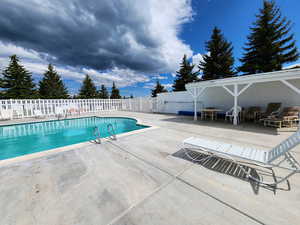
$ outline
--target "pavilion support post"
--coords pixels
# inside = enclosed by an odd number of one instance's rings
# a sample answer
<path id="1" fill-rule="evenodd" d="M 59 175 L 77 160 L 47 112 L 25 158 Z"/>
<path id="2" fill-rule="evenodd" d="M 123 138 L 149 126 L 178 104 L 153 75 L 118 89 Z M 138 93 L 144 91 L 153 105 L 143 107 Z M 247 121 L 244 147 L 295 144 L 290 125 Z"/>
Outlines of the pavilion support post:
<path id="1" fill-rule="evenodd" d="M 197 118 L 197 98 L 194 98 L 194 119 L 196 122 Z"/>
<path id="2" fill-rule="evenodd" d="M 224 85 L 222 87 L 230 94 L 234 97 L 233 115 L 234 116 L 233 120 L 233 124 L 236 125 L 237 125 L 239 121 L 238 120 L 238 97 L 250 87 L 253 83 L 248 83 L 247 85 L 243 87 L 239 92 L 238 89 L 238 84 L 233 84 L 234 89 L 233 90 L 233 91 L 229 89 L 229 88 Z"/>
<path id="3" fill-rule="evenodd" d="M 196 122 L 197 118 L 197 100 L 203 93 L 206 88 L 205 87 L 203 88 L 193 87 L 189 89 L 188 87 L 187 90 L 192 97 L 193 97 L 194 105 L 194 119 Z"/>
<path id="4" fill-rule="evenodd" d="M 236 125 L 238 124 L 238 111 L 237 113 L 238 109 L 237 111 L 238 103 L 238 95 L 239 97 L 238 88 L 238 84 L 234 84 L 234 110 L 233 112 L 234 116 L 233 120 L 233 124 Z"/>

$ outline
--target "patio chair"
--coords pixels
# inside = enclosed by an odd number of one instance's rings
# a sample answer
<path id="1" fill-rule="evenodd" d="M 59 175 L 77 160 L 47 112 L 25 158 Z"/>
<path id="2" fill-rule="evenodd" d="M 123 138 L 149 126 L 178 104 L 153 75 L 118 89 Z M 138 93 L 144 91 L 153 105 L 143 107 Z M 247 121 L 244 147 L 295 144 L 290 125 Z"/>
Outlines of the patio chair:
<path id="1" fill-rule="evenodd" d="M 63 107 L 56 107 L 55 110 L 55 115 L 58 119 L 63 117 L 66 118 L 67 116 L 67 110 Z"/>
<path id="2" fill-rule="evenodd" d="M 261 114 L 261 119 L 268 118 L 270 116 L 274 116 L 278 114 L 279 114 L 281 107 L 282 103 L 269 103 L 265 112 Z"/>
<path id="3" fill-rule="evenodd" d="M 8 120 L 13 118 L 13 111 L 10 109 L 2 109 L 0 112 L 0 119 L 3 120 Z"/>
<path id="4" fill-rule="evenodd" d="M 33 111 L 36 118 L 44 118 L 45 116 L 42 112 L 41 110 L 34 109 L 36 110 Z"/>
<path id="5" fill-rule="evenodd" d="M 250 107 L 246 110 L 246 111 L 244 116 L 245 120 L 252 121 L 257 121 L 259 119 L 261 112 L 261 107 L 257 106 L 252 106 Z"/>
<path id="6" fill-rule="evenodd" d="M 204 153 L 207 157 L 200 160 L 204 160 L 213 156 L 216 156 L 220 159 L 224 159 L 228 161 L 232 162 L 239 166 L 241 170 L 245 173 L 247 178 L 256 182 L 260 184 L 268 185 L 276 188 L 278 184 L 287 181 L 288 189 L 290 189 L 288 178 L 297 173 L 300 173 L 300 165 L 292 155 L 290 150 L 300 144 L 300 129 L 292 135 L 269 151 L 257 149 L 252 147 L 243 147 L 238 145 L 234 145 L 222 142 L 216 141 L 211 141 L 206 139 L 200 138 L 191 137 L 184 140 L 183 142 L 185 153 L 189 158 L 196 161 L 200 161 L 198 156 L 196 159 L 193 153 L 191 155 L 187 149 L 192 149 Z M 251 169 L 247 170 L 242 166 L 247 164 L 259 166 L 266 168 L 271 170 L 274 180 L 273 182 L 266 182 L 251 175 Z M 278 179 L 275 175 L 273 168 L 278 168 L 283 169 L 289 171 L 287 175 Z M 286 166 L 281 164 L 286 163 Z M 284 158 L 280 160 L 280 158 Z"/>
<path id="7" fill-rule="evenodd" d="M 226 122 L 229 118 L 229 121 L 233 122 L 234 114 L 234 107 L 233 107 L 228 111 L 226 112 L 225 116 L 225 120 Z M 237 120 L 239 121 L 237 121 L 239 124 L 240 120 L 240 116 L 242 115 L 240 115 L 242 111 L 242 109 L 239 105 L 237 108 L 237 116 L 238 114 Z"/>
<path id="8" fill-rule="evenodd" d="M 270 116 L 267 118 L 263 119 L 264 125 L 267 126 L 275 127 L 277 128 L 298 126 L 299 120 L 300 107 L 294 106 L 296 107 L 287 107 L 282 110 L 278 115 Z"/>
<path id="9" fill-rule="evenodd" d="M 24 113 L 23 105 L 14 105 L 12 106 L 13 114 L 14 116 L 18 118 L 22 118 Z"/>

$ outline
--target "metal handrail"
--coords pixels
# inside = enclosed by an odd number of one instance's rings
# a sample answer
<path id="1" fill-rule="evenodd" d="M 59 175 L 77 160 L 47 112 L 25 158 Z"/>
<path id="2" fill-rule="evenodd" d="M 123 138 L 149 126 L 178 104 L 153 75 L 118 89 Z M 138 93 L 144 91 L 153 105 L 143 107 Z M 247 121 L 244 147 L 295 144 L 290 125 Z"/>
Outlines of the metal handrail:
<path id="1" fill-rule="evenodd" d="M 117 140 L 116 133 L 114 128 L 112 124 L 110 122 L 107 126 L 107 130 L 110 135 L 109 138 L 113 137 L 112 138 L 113 140 Z"/>
<path id="2" fill-rule="evenodd" d="M 96 144 L 101 144 L 101 137 L 99 128 L 96 126 L 94 128 L 94 132 L 93 133 L 95 137 L 96 137 L 94 141 L 95 141 Z"/>

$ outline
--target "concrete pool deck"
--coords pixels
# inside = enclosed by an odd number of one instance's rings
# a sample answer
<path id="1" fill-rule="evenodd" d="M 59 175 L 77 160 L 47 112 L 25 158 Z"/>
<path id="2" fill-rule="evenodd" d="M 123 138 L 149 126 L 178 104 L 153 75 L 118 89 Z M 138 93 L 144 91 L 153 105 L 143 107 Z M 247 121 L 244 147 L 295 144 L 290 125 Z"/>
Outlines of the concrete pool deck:
<path id="1" fill-rule="evenodd" d="M 122 116 L 136 118 L 142 123 L 153 125 L 157 128 L 118 137 L 118 141 L 107 141 L 100 145 L 91 144 L 80 147 L 76 146 L 71 150 L 51 153 L 37 158 L 0 165 L 0 225 L 33 225 L 109 225 L 165 225 L 250 224 L 262 224 L 295 225 L 300 224 L 300 174 L 294 175 L 290 180 L 292 190 L 288 191 L 278 189 L 275 196 L 272 190 L 261 187 L 254 190 L 253 185 L 247 181 L 202 167 L 174 155 L 180 150 L 182 140 L 191 136 L 196 136 L 270 149 L 292 133 L 284 132 L 278 134 L 274 130 L 251 126 L 240 126 L 234 127 L 229 124 L 214 122 L 192 121 L 192 118 L 173 115 L 152 114 L 125 112 L 110 112 L 95 114 L 101 116 Z M 13 121 L 1 121 L 0 124 L 31 121 L 36 121 L 36 119 L 21 119 Z M 293 150 L 295 157 L 300 160 L 300 148 L 298 147 Z M 279 176 L 282 171 L 276 171 Z"/>

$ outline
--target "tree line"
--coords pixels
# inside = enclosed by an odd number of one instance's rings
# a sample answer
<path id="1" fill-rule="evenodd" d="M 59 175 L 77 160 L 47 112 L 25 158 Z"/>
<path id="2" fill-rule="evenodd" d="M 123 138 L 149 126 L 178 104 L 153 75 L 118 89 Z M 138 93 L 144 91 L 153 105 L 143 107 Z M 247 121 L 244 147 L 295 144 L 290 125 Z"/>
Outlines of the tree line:
<path id="1" fill-rule="evenodd" d="M 47 70 L 44 74 L 42 80 L 36 85 L 33 81 L 32 74 L 28 71 L 21 64 L 19 59 L 16 55 L 10 56 L 10 62 L 6 69 L 2 73 L 2 77 L 0 77 L 0 97 L 2 99 L 32 99 L 36 98 L 51 99 L 61 99 L 70 98 L 68 91 L 60 76 L 54 68 L 52 64 L 49 64 Z M 121 97 L 119 89 L 116 86 L 114 81 L 111 90 L 110 94 L 104 84 L 99 88 L 101 89 L 97 90 L 96 86 L 90 76 L 86 75 L 83 81 L 78 95 L 71 97 L 74 98 L 86 99 L 90 98 L 115 99 L 120 99 Z"/>
<path id="2" fill-rule="evenodd" d="M 179 71 L 177 71 L 173 86 L 173 91 L 185 91 L 185 84 L 196 81 L 201 81 L 226 78 L 241 75 L 247 75 L 282 70 L 284 64 L 296 61 L 299 57 L 299 53 L 294 39 L 294 35 L 290 33 L 292 22 L 283 16 L 274 1 L 264 0 L 263 5 L 256 16 L 256 19 L 250 28 L 250 33 L 247 37 L 247 41 L 243 49 L 244 53 L 240 59 L 241 66 L 234 68 L 233 45 L 226 39 L 218 27 L 214 27 L 209 41 L 205 42 L 205 47 L 207 54 L 203 55 L 203 59 L 198 65 L 192 65 L 184 55 Z M 158 81 L 152 92 L 152 96 L 156 97 L 157 93 L 165 92 L 166 90 Z M 197 66 L 198 70 L 195 70 L 195 66 Z M 201 78 L 198 77 L 201 73 Z"/>

